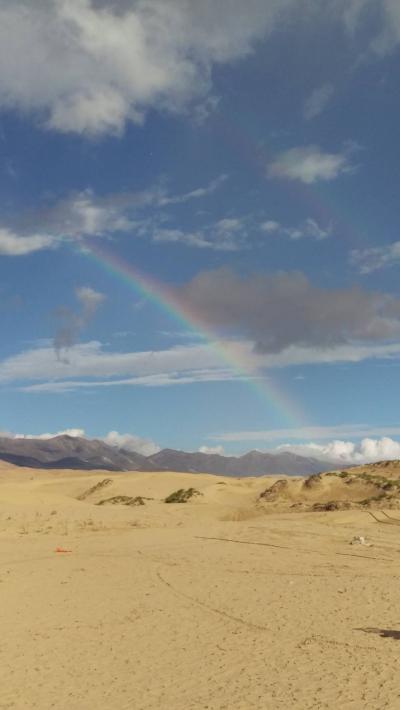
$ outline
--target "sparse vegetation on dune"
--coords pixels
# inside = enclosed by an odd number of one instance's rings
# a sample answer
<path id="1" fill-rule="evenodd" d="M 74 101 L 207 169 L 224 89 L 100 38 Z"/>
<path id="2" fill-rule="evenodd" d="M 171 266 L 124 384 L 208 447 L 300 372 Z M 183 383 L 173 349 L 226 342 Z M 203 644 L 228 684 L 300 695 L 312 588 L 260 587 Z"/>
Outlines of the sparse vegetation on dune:
<path id="1" fill-rule="evenodd" d="M 141 496 L 137 496 L 133 497 L 124 495 L 117 495 L 100 501 L 96 504 L 97 506 L 108 505 L 114 505 L 137 506 L 141 506 L 145 505 L 145 498 Z"/>
<path id="2" fill-rule="evenodd" d="M 326 503 L 316 503 L 312 506 L 312 510 L 317 512 L 328 511 L 328 512 L 340 510 L 349 510 L 352 506 L 349 501 L 330 501 Z"/>
<path id="3" fill-rule="evenodd" d="M 164 502 L 169 504 L 174 503 L 184 503 L 188 502 L 192 497 L 204 495 L 194 488 L 189 488 L 187 489 L 179 489 L 175 491 L 165 498 Z"/>
<path id="4" fill-rule="evenodd" d="M 397 462 L 382 462 L 377 465 L 373 464 L 355 468 L 350 470 L 335 471 L 319 474 L 314 474 L 302 481 L 287 478 L 279 480 L 259 494 L 257 504 L 265 504 L 265 510 L 281 509 L 288 507 L 292 510 L 303 511 L 328 511 L 387 507 L 394 508 L 400 507 L 400 477 Z"/>
<path id="5" fill-rule="evenodd" d="M 273 485 L 264 490 L 259 496 L 259 501 L 274 501 L 278 500 L 281 494 L 287 489 L 289 484 L 288 480 L 284 479 L 279 479 L 281 480 L 276 481 Z"/>
<path id="6" fill-rule="evenodd" d="M 323 479 L 321 474 L 314 474 L 310 476 L 304 481 L 304 487 L 311 489 L 319 486 L 321 483 Z"/>
<path id="7" fill-rule="evenodd" d="M 76 499 L 81 501 L 85 500 L 92 495 L 113 483 L 111 478 L 106 478 L 96 484 L 88 489 L 87 489 L 81 494 Z"/>
<path id="8" fill-rule="evenodd" d="M 351 474 L 346 470 L 342 470 L 344 471 L 335 471 L 329 472 L 324 475 L 328 476 L 326 477 L 333 476 L 341 478 L 348 478 Z"/>

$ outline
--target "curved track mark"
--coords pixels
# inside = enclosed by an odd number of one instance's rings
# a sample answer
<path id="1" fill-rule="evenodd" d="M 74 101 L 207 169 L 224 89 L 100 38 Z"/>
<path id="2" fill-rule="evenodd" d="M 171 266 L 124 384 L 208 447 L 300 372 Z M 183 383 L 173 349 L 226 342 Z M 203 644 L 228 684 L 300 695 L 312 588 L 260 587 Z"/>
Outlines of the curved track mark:
<path id="1" fill-rule="evenodd" d="M 318 550 L 307 550 L 300 548 L 295 548 L 288 546 L 277 545 L 273 544 L 254 541 L 247 541 L 225 538 L 213 537 L 195 536 L 197 539 L 221 541 L 247 545 L 263 546 L 284 549 L 294 552 L 300 552 L 308 554 L 318 554 L 326 556 L 330 556 L 330 554 L 341 556 L 349 556 L 374 561 L 378 560 L 388 562 L 394 562 L 394 560 L 389 558 L 374 557 L 365 555 L 359 555 L 352 553 L 336 552 L 328 553 Z M 378 523 L 387 521 L 380 521 L 376 519 Z"/>
<path id="2" fill-rule="evenodd" d="M 239 617 L 236 617 L 220 609 L 215 608 L 187 594 L 176 588 L 169 582 L 163 578 L 161 574 L 157 571 L 157 576 L 161 582 L 176 594 L 190 601 L 191 603 L 201 607 L 231 621 L 242 625 L 253 630 L 262 631 L 271 631 L 267 628 L 247 621 Z"/>

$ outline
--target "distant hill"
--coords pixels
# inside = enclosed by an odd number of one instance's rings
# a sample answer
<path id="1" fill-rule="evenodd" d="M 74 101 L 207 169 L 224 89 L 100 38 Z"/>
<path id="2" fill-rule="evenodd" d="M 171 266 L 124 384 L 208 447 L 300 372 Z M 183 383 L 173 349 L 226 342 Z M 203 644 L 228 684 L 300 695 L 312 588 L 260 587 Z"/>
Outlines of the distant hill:
<path id="1" fill-rule="evenodd" d="M 18 466 L 26 466 L 34 468 L 68 468 L 84 470 L 90 470 L 101 469 L 113 471 L 140 470 L 147 470 L 147 458 L 138 453 L 126 451 L 112 447 L 99 440 L 81 438 L 62 435 L 49 439 L 26 439 L 0 438 L 0 459 L 5 460 Z"/>
<path id="2" fill-rule="evenodd" d="M 278 454 L 265 453 L 257 451 L 251 451 L 240 457 L 234 457 L 196 452 L 191 453 L 169 449 L 165 449 L 147 459 L 158 470 L 171 470 L 179 472 L 189 472 L 216 473 L 229 476 L 253 476 L 280 473 L 288 475 L 304 475 L 328 470 L 332 468 L 332 464 L 286 452 Z"/>
<path id="3" fill-rule="evenodd" d="M 146 457 L 141 454 L 109 445 L 99 440 L 62 435 L 49 439 L 28 439 L 0 438 L 0 459 L 18 466 L 34 468 L 119 471 L 166 471 L 210 473 L 231 476 L 255 476 L 271 474 L 304 475 L 322 472 L 332 469 L 335 465 L 314 458 L 304 457 L 288 452 L 276 454 L 251 451 L 240 457 L 165 449 L 151 456 Z"/>

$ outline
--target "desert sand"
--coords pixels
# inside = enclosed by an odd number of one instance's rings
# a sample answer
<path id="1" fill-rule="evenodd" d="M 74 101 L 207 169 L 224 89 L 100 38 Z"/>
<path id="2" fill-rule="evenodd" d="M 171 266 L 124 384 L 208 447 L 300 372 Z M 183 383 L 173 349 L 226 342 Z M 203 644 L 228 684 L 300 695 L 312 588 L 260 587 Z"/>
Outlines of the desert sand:
<path id="1" fill-rule="evenodd" d="M 357 709 L 380 710 L 400 707 L 398 656 L 400 649 L 400 616 L 399 612 L 400 514 L 394 502 L 377 500 L 376 510 L 359 502 L 375 495 L 376 482 L 367 479 L 349 483 L 337 476 L 284 480 L 260 501 L 259 495 L 276 483 L 278 477 L 232 479 L 209 475 L 162 473 L 120 473 L 28 470 L 0 463 L 0 710 L 94 710 L 218 710 Z M 165 504 L 164 498 L 179 488 L 199 490 L 186 504 Z M 315 503 L 352 499 L 355 509 L 315 512 Z M 122 505 L 128 501 L 142 496 L 144 505 Z M 354 537 L 364 537 L 366 545 L 350 544 Z"/>

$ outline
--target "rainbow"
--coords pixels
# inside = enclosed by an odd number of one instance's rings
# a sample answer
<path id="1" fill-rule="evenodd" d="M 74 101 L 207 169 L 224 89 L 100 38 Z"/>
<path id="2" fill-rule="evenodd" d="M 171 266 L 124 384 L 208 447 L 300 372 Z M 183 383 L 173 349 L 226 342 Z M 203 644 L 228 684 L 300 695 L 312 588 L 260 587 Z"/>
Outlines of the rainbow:
<path id="1" fill-rule="evenodd" d="M 274 382 L 270 376 L 265 377 L 255 372 L 244 360 L 243 356 L 230 347 L 215 338 L 214 334 L 200 317 L 191 311 L 175 297 L 170 290 L 150 276 L 145 274 L 121 259 L 115 254 L 96 244 L 85 242 L 84 248 L 79 251 L 105 271 L 124 283 L 138 295 L 144 297 L 166 313 L 182 328 L 201 338 L 216 352 L 222 363 L 228 366 L 235 374 L 235 379 L 244 380 L 262 401 L 267 404 L 270 411 L 278 415 L 291 427 L 306 426 L 306 419 L 304 414 L 296 403 Z"/>

